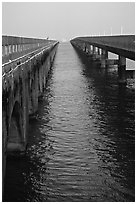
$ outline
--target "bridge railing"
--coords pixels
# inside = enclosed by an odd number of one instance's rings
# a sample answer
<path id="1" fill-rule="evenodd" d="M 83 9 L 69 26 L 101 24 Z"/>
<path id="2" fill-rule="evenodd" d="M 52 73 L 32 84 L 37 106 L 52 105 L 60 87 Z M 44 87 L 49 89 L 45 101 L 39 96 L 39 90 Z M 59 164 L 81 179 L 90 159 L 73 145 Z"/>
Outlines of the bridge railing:
<path id="1" fill-rule="evenodd" d="M 96 43 L 100 44 L 99 43 L 103 45 L 107 45 L 121 48 L 121 46 L 123 50 L 124 49 L 131 51 L 134 51 L 135 49 L 135 35 L 121 35 L 119 36 L 106 36 L 90 37 L 80 37 L 76 38 L 79 39 L 87 41 L 92 43 Z"/>
<path id="2" fill-rule="evenodd" d="M 128 58 L 132 60 L 135 60 L 135 35 L 117 35 L 115 36 L 106 36 L 88 37 L 90 36 L 84 37 L 78 37 L 71 40 L 72 43 L 76 45 L 82 47 L 82 45 L 84 50 L 87 45 L 91 45 L 94 47 L 100 48 L 104 50 L 107 50 L 107 52 L 111 52 L 123 57 Z"/>
<path id="3" fill-rule="evenodd" d="M 27 38 L 22 37 L 6 36 L 2 36 L 2 63 L 9 62 L 7 61 L 12 60 L 28 53 L 33 51 L 46 45 L 48 45 L 53 41 L 45 39 Z"/>

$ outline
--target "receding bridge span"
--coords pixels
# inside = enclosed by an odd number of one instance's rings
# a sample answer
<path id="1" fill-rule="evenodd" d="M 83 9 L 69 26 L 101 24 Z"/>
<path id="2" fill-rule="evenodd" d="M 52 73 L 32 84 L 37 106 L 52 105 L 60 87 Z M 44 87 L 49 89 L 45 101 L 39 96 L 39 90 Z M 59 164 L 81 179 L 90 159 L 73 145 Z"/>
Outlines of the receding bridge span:
<path id="1" fill-rule="evenodd" d="M 122 35 L 118 36 L 109 36 L 89 37 L 78 37 L 71 40 L 71 44 L 76 48 L 81 51 L 87 55 L 93 60 L 99 61 L 101 65 L 102 69 L 104 66 L 104 69 L 108 65 L 113 63 L 114 64 L 118 64 L 118 71 L 119 79 L 119 83 L 126 83 L 126 73 L 125 75 L 126 67 L 126 58 L 133 60 L 135 60 L 135 35 Z M 112 61 L 108 59 L 108 52 L 111 52 L 118 55 L 119 57 L 119 59 L 118 60 L 114 60 Z"/>
<path id="2" fill-rule="evenodd" d="M 17 156 L 23 154 L 26 148 L 28 138 L 27 137 L 28 123 L 29 115 L 33 114 L 37 111 L 38 105 L 38 100 L 40 96 L 41 96 L 46 85 L 48 74 L 53 62 L 57 49 L 58 41 L 39 39 L 26 38 L 7 36 L 3 36 L 2 39 L 2 123 L 3 145 L 3 182 L 4 178 L 6 163 L 6 157 L 8 154 Z"/>

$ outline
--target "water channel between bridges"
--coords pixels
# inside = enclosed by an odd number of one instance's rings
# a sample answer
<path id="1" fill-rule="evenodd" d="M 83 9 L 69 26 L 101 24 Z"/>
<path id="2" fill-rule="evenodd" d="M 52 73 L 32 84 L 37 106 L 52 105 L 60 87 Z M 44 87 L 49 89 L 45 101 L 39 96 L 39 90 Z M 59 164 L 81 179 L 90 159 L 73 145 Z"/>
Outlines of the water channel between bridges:
<path id="1" fill-rule="evenodd" d="M 96 63 L 89 62 L 82 56 L 68 43 L 60 43 L 58 49 L 42 100 L 39 103 L 38 111 L 34 118 L 30 118 L 28 147 L 25 157 L 20 159 L 11 159 L 7 161 L 7 165 L 4 201 L 47 201 L 58 202 L 62 201 L 99 202 L 108 202 L 113 201 L 120 202 L 135 201 L 135 158 L 134 113 L 134 89 L 129 86 L 119 86 L 117 80 L 117 68 L 114 66 L 109 69 L 100 69 Z"/>

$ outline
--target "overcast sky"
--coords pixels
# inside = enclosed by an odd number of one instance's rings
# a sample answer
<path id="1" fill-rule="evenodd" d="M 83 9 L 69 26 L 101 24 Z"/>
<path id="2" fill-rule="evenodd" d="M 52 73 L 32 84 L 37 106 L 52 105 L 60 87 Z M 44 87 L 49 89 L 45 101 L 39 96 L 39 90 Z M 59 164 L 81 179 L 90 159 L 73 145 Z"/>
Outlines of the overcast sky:
<path id="1" fill-rule="evenodd" d="M 122 34 L 135 34 L 135 3 L 133 2 L 130 3 L 126 2 L 121 3 L 119 2 L 111 3 L 107 2 L 98 3 L 100 2 L 95 3 L 91 2 L 85 3 L 64 2 L 58 3 L 50 2 L 52 3 L 45 2 L 39 3 L 33 2 L 29 3 L 25 2 L 3 2 L 2 5 L 2 35 L 11 35 L 20 36 L 44 38 L 49 36 L 50 39 L 55 39 L 59 40 L 66 39 L 68 40 L 77 36 L 92 35 L 104 35 L 104 32 L 106 35 L 115 34 L 120 34 L 122 29 Z"/>

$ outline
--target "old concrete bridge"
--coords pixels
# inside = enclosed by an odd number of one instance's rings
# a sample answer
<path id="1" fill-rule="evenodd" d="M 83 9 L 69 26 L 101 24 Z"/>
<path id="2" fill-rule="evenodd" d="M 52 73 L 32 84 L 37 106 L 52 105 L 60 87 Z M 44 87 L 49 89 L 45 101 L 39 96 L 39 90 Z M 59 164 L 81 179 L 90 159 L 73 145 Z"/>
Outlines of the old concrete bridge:
<path id="1" fill-rule="evenodd" d="M 24 38 L 20 37 L 3 36 L 2 39 L 2 123 L 3 145 L 3 177 L 4 179 L 5 170 L 6 156 L 9 154 L 20 155 L 26 150 L 27 141 L 28 117 L 37 111 L 39 97 L 41 96 L 46 85 L 48 74 L 53 62 L 56 52 L 58 43 L 57 41 L 41 39 Z"/>
<path id="2" fill-rule="evenodd" d="M 119 83 L 124 84 L 126 84 L 126 58 L 133 60 L 135 60 L 135 35 L 121 35 L 119 36 L 110 36 L 90 37 L 78 37 L 71 40 L 71 44 L 80 51 L 88 56 L 94 61 L 95 61 L 99 62 L 102 68 L 106 68 L 108 65 L 112 65 L 117 64 L 118 66 L 118 72 L 119 80 L 118 78 Z M 118 60 L 114 60 L 108 59 L 108 52 L 111 52 L 118 55 L 119 56 Z"/>

